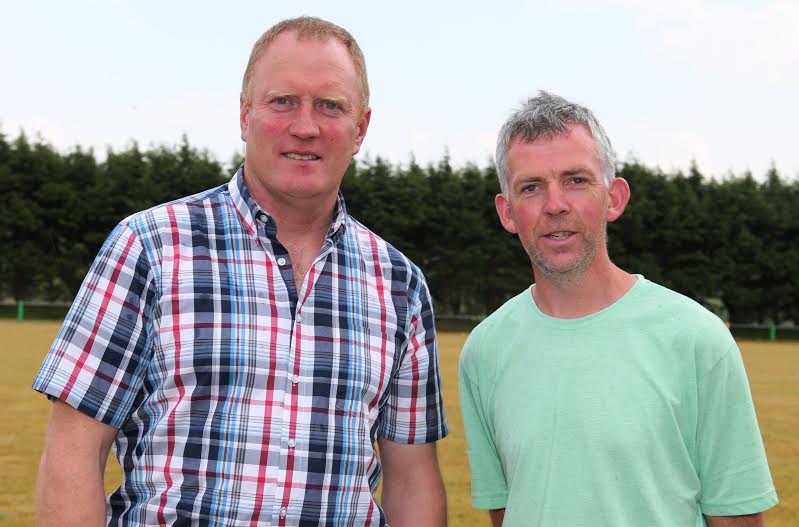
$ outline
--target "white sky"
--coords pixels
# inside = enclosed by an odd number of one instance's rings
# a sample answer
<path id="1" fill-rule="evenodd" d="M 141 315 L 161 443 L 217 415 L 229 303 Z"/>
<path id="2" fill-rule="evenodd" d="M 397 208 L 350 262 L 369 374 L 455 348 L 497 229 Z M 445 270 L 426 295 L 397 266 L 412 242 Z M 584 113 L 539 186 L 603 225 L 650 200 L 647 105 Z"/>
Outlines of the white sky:
<path id="1" fill-rule="evenodd" d="M 773 161 L 784 177 L 799 178 L 799 1 L 669 0 L 458 1 L 350 2 L 346 1 L 242 2 L 172 1 L 3 1 L 0 13 L 0 128 L 11 139 L 23 129 L 65 151 L 77 144 L 93 148 L 101 157 L 107 146 L 125 149 L 133 138 L 143 146 L 177 143 L 184 132 L 192 145 L 207 149 L 223 163 L 242 149 L 238 127 L 238 97 L 241 78 L 252 44 L 267 27 L 284 18 L 305 14 L 322 16 L 352 31 L 366 55 L 372 93 L 373 117 L 360 158 L 378 156 L 406 165 L 412 153 L 420 164 L 440 160 L 447 149 L 456 167 L 470 161 L 484 167 L 493 155 L 496 132 L 507 115 L 524 98 L 543 88 L 590 106 L 604 125 L 621 160 L 635 157 L 649 166 L 685 170 L 693 158 L 706 176 L 749 171 L 761 178 Z"/>

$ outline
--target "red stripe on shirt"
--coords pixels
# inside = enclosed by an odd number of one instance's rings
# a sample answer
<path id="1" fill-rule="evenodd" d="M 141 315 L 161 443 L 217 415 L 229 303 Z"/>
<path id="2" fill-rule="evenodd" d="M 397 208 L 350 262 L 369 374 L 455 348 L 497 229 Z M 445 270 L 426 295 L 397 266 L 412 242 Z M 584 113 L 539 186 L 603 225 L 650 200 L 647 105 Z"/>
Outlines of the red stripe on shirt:
<path id="1" fill-rule="evenodd" d="M 168 417 L 167 432 L 167 455 L 163 471 L 166 484 L 162 492 L 158 510 L 158 520 L 163 525 L 167 524 L 164 514 L 167 504 L 167 495 L 173 484 L 170 472 L 175 448 L 175 418 L 177 409 L 185 394 L 185 387 L 180 373 L 181 367 L 180 358 L 181 346 L 180 329 L 173 331 L 174 341 L 174 381 L 178 391 L 178 402 L 174 404 Z M 172 291 L 179 291 L 180 245 L 179 231 L 175 215 L 174 207 L 168 207 L 167 212 L 171 225 L 172 245 L 175 257 L 173 261 L 172 280 Z M 179 299 L 175 298 L 171 303 L 171 312 L 175 327 L 180 328 L 180 307 Z"/>
<path id="2" fill-rule="evenodd" d="M 266 394 L 263 402 L 264 410 L 264 425 L 262 435 L 262 444 L 258 477 L 258 482 L 253 513 L 250 524 L 253 527 L 259 524 L 263 504 L 264 490 L 267 486 L 266 476 L 270 439 L 271 441 L 270 427 L 272 416 L 271 412 L 274 405 L 272 399 L 274 395 L 275 374 L 277 367 L 277 337 L 279 330 L 277 326 L 278 316 L 274 287 L 273 266 L 265 264 L 267 279 L 271 326 L 268 330 L 270 336 L 269 341 L 269 370 L 267 376 Z M 265 260 L 268 255 L 264 254 Z"/>

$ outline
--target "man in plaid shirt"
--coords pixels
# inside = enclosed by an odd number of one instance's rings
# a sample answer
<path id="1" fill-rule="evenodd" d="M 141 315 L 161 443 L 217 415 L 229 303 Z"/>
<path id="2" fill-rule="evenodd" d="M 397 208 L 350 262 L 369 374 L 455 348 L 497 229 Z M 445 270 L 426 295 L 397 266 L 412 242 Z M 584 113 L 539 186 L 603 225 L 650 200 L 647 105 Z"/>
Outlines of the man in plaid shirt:
<path id="1" fill-rule="evenodd" d="M 348 215 L 338 186 L 352 157 L 359 150 L 370 120 L 365 62 L 357 43 L 347 31 L 324 20 L 303 17 L 278 23 L 255 43 L 244 77 L 240 105 L 241 138 L 246 142 L 245 162 L 227 185 L 140 212 L 120 222 L 103 245 L 33 385 L 54 400 L 37 487 L 38 522 L 43 525 L 370 525 L 443 525 L 446 521 L 445 497 L 434 442 L 446 435 L 431 301 L 421 271 L 398 251 Z M 104 501 L 103 470 L 111 443 L 124 470 L 124 483 Z M 382 507 L 374 498 L 383 467 Z"/>

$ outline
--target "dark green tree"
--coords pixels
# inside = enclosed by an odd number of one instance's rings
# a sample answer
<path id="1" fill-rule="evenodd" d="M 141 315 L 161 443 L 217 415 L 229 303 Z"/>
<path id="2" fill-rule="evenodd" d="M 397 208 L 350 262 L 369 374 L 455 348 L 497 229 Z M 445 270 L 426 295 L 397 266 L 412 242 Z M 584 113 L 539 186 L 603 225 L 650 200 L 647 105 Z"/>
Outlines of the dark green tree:
<path id="1" fill-rule="evenodd" d="M 37 287 L 43 288 L 45 284 L 51 282 L 53 277 L 48 256 L 51 252 L 53 223 L 51 214 L 59 212 L 49 210 L 56 198 L 48 193 L 48 183 L 60 180 L 62 167 L 62 160 L 52 147 L 41 141 L 30 143 L 23 132 L 9 147 L 0 148 L 6 158 L 5 169 L 0 171 L 0 184 L 4 189 L 0 203 L 3 212 L 0 229 L 0 281 L 5 284 L 7 292 L 17 301 L 29 299 L 35 294 Z"/>
<path id="2" fill-rule="evenodd" d="M 799 215 L 799 181 L 787 182 L 772 168 L 760 182 L 750 174 L 718 180 L 704 178 L 694 163 L 687 173 L 667 174 L 631 161 L 621 166 L 618 174 L 629 182 L 633 196 L 622 218 L 607 227 L 611 258 L 624 269 L 638 273 L 701 301 L 720 299 L 734 322 L 799 321 Z M 158 146 L 142 151 L 135 143 L 121 152 L 108 151 L 103 163 L 78 146 L 63 156 L 42 140 L 30 141 L 23 133 L 11 143 L 0 133 L 0 183 L 5 191 L 0 199 L 4 214 L 0 216 L 0 289 L 3 295 L 21 299 L 71 298 L 109 230 L 127 216 L 155 205 L 226 183 L 234 166 L 223 167 L 207 153 L 193 148 L 185 136 L 176 147 Z M 533 282 L 530 262 L 517 237 L 504 231 L 495 212 L 494 197 L 499 191 L 495 166 L 454 168 L 446 154 L 439 162 L 423 168 L 412 160 L 407 167 L 395 167 L 380 158 L 350 164 L 341 186 L 350 212 L 417 263 L 425 273 L 439 313 L 487 314 Z M 241 163 L 238 155 L 231 164 Z"/>

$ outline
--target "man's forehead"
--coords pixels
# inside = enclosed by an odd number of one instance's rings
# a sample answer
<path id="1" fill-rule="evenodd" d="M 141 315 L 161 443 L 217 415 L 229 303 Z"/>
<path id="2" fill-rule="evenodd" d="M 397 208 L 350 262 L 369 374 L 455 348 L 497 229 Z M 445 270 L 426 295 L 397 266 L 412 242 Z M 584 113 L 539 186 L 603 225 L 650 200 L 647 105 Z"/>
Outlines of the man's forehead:
<path id="1" fill-rule="evenodd" d="M 346 44 L 333 35 L 307 34 L 300 33 L 299 31 L 292 29 L 283 32 L 275 36 L 263 49 L 259 57 L 259 61 L 263 59 L 266 55 L 276 47 L 293 47 L 304 44 L 316 44 L 324 46 L 340 47 L 349 59 L 349 61 L 354 67 L 354 62 L 349 54 Z"/>
<path id="2" fill-rule="evenodd" d="M 310 38 L 302 40 L 288 34 L 288 39 L 279 40 L 283 34 L 277 36 L 262 53 L 255 64 L 254 75 L 262 83 L 271 81 L 276 68 L 285 73 L 290 72 L 294 75 L 307 80 L 315 79 L 334 78 L 339 82 L 358 82 L 358 74 L 357 69 L 345 46 L 337 39 L 333 37 L 321 39 Z M 311 49 L 302 49 L 304 43 L 318 46 Z"/>
<path id="3" fill-rule="evenodd" d="M 597 147 L 587 128 L 576 125 L 563 132 L 554 131 L 531 140 L 522 136 L 514 138 L 509 147 L 506 165 L 510 173 L 524 172 L 528 174 L 542 170 L 548 174 L 554 171 L 558 173 L 574 173 L 586 171 L 595 172 L 601 172 Z"/>

